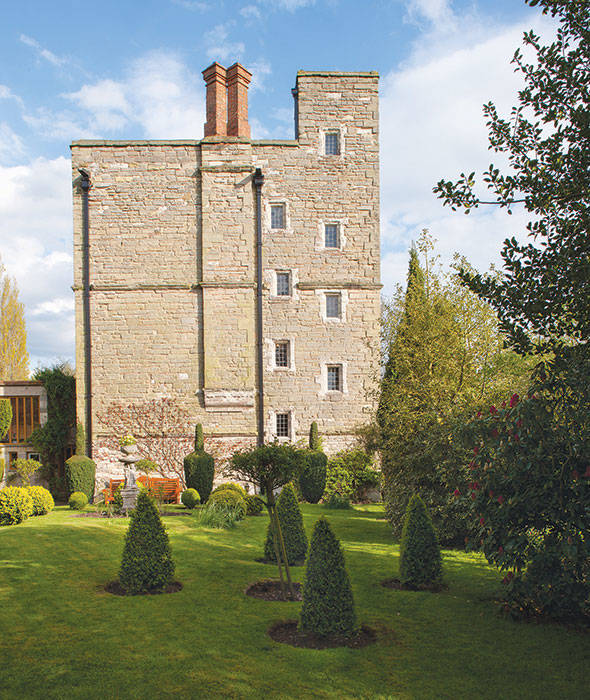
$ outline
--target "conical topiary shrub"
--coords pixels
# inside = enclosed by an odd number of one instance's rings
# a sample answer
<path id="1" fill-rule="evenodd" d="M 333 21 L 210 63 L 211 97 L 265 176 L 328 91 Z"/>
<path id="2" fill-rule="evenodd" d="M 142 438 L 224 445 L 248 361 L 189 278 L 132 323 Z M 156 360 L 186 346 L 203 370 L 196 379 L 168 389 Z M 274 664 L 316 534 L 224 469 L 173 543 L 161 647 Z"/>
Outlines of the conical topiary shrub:
<path id="1" fill-rule="evenodd" d="M 326 486 L 327 466 L 328 458 L 322 451 L 322 442 L 319 435 L 317 423 L 315 421 L 311 423 L 309 438 L 309 449 L 305 453 L 305 463 L 299 477 L 298 483 L 302 498 L 309 503 L 318 503 L 322 497 Z"/>
<path id="2" fill-rule="evenodd" d="M 404 586 L 411 588 L 427 587 L 440 585 L 442 581 L 442 560 L 438 540 L 431 519 L 421 498 L 414 494 L 408 504 L 404 520 L 400 549 L 400 583 Z"/>
<path id="3" fill-rule="evenodd" d="M 307 551 L 308 541 L 303 525 L 302 515 L 293 485 L 289 483 L 283 487 L 276 506 L 286 550 L 288 563 L 290 566 L 304 559 Z M 264 551 L 265 557 L 268 561 L 276 561 L 273 528 L 272 530 L 272 520 L 268 527 Z"/>
<path id="4" fill-rule="evenodd" d="M 202 425 L 198 423 L 195 428 L 195 434 L 194 451 L 185 457 L 184 461 L 185 483 L 187 488 L 195 489 L 199 494 L 201 499 L 201 503 L 206 503 L 212 491 L 215 470 L 213 457 L 204 450 L 204 441 Z"/>
<path id="5" fill-rule="evenodd" d="M 357 630 L 357 624 L 351 585 L 346 571 L 344 557 L 339 541 L 334 534 L 326 518 L 321 517 L 315 525 L 308 553 L 303 591 L 303 602 L 299 625 L 300 631 L 324 637 L 342 636 L 347 637 L 353 635 Z"/>
<path id="6" fill-rule="evenodd" d="M 163 589 L 172 582 L 175 567 L 172 559 L 168 537 L 163 525 L 156 507 L 146 491 L 141 491 L 137 498 L 137 503 L 126 535 L 119 578 L 120 583 L 127 593 L 134 594 Z"/>

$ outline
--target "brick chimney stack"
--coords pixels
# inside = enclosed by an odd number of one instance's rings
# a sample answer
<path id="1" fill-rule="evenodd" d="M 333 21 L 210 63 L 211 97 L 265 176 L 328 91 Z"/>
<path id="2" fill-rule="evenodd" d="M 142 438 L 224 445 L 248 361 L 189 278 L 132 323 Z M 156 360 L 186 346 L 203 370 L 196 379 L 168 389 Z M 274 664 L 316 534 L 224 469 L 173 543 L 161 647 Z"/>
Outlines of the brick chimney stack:
<path id="1" fill-rule="evenodd" d="M 226 77 L 227 73 L 225 68 L 216 62 L 202 72 L 206 85 L 206 122 L 204 128 L 204 136 L 223 136 L 227 134 L 227 86 Z"/>
<path id="2" fill-rule="evenodd" d="M 227 69 L 228 109 L 228 115 L 227 134 L 231 136 L 235 136 L 250 139 L 250 127 L 248 121 L 248 86 L 251 80 L 252 74 L 241 65 L 236 63 Z"/>

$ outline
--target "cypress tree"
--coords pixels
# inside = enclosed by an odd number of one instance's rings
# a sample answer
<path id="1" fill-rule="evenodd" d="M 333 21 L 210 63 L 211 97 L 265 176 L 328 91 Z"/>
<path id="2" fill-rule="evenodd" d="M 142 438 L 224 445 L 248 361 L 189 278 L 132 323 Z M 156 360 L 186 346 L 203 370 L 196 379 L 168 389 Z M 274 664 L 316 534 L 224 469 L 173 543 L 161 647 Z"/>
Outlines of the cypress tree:
<path id="1" fill-rule="evenodd" d="M 406 510 L 400 548 L 400 581 L 404 586 L 411 587 L 434 586 L 442 582 L 442 560 L 438 540 L 431 519 L 421 498 L 416 494 L 411 498 Z"/>
<path id="2" fill-rule="evenodd" d="M 293 485 L 289 483 L 284 486 L 277 501 L 277 511 L 287 554 L 288 564 L 292 565 L 305 558 L 308 542 L 304 528 L 302 515 Z M 276 561 L 274 545 L 274 534 L 271 521 L 268 526 L 264 552 L 267 561 Z"/>
<path id="3" fill-rule="evenodd" d="M 13 416 L 11 403 L 9 399 L 0 399 L 0 439 L 3 439 L 8 431 L 12 422 L 12 418 Z"/>
<path id="4" fill-rule="evenodd" d="M 171 555 L 168 536 L 162 523 L 158 511 L 146 491 L 140 491 L 135 509 L 126 535 L 119 577 L 120 583 L 127 593 L 134 594 L 156 590 L 161 590 L 171 583 L 175 567 Z"/>
<path id="5" fill-rule="evenodd" d="M 309 448 L 312 450 L 321 450 L 321 440 L 319 436 L 318 425 L 317 427 L 317 422 L 313 421 L 310 426 L 309 443 Z"/>
<path id="6" fill-rule="evenodd" d="M 348 575 L 346 571 L 344 557 L 341 547 L 326 518 L 322 516 L 315 525 L 308 554 L 303 591 L 303 601 L 299 625 L 300 631 L 325 637 L 330 636 L 351 636 L 357 629 L 357 624 L 352 591 Z"/>

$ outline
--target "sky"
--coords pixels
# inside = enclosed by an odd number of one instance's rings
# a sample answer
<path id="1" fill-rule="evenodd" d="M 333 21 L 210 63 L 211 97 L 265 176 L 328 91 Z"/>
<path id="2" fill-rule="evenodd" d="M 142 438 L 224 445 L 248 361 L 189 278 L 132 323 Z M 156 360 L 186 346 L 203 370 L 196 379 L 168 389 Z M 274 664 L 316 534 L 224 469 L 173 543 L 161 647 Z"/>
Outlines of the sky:
<path id="1" fill-rule="evenodd" d="M 0 255 L 8 274 L 16 278 L 25 309 L 31 369 L 64 361 L 74 364 L 74 300 L 72 286 L 72 193 L 69 143 L 80 138 L 129 139 L 202 138 L 206 97 L 201 71 L 216 60 L 227 67 L 238 60 L 254 74 L 248 97 L 252 138 L 293 138 L 293 101 L 291 93 L 298 70 L 378 71 L 380 75 L 381 205 L 382 279 L 386 295 L 405 280 L 409 247 L 425 227 L 433 234 L 444 265 L 459 251 L 480 271 L 500 262 L 499 254 L 505 237 L 525 238 L 526 212 L 480 208 L 468 216 L 450 211 L 431 191 L 437 181 L 503 162 L 489 151 L 482 105 L 492 99 L 501 113 L 508 115 L 523 81 L 509 63 L 525 32 L 532 28 L 548 40 L 556 31 L 552 21 L 520 0 L 144 0 L 101 0 L 100 4 L 66 0 L 0 0 Z"/>

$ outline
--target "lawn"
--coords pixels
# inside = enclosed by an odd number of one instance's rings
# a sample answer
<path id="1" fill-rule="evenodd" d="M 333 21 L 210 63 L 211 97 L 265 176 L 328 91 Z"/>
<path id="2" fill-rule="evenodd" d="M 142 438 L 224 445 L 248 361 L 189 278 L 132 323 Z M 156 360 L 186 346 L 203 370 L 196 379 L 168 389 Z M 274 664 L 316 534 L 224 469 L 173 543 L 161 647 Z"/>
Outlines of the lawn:
<path id="1" fill-rule="evenodd" d="M 308 535 L 319 513 L 326 513 L 343 544 L 360 620 L 378 630 L 377 644 L 361 649 L 308 650 L 276 644 L 265 633 L 273 621 L 296 617 L 301 603 L 273 603 L 246 597 L 243 592 L 249 583 L 275 574 L 275 568 L 254 561 L 261 555 L 268 517 L 247 518 L 232 531 L 199 529 L 192 517 L 165 517 L 182 592 L 166 595 L 121 598 L 105 593 L 101 586 L 116 577 L 128 521 L 79 518 L 63 507 L 18 526 L 0 528 L 0 698 L 187 698 L 191 697 L 340 698 L 588 698 L 588 665 L 590 661 L 590 635 L 553 625 L 516 623 L 499 614 L 493 600 L 501 591 L 498 574 L 481 557 L 454 551 L 444 551 L 445 576 L 450 588 L 439 594 L 402 592 L 381 588 L 380 580 L 397 575 L 398 545 L 393 543 L 380 506 L 358 507 L 351 511 L 327 511 L 320 506 L 304 505 L 303 510 Z M 295 579 L 302 580 L 303 569 L 295 568 Z"/>

